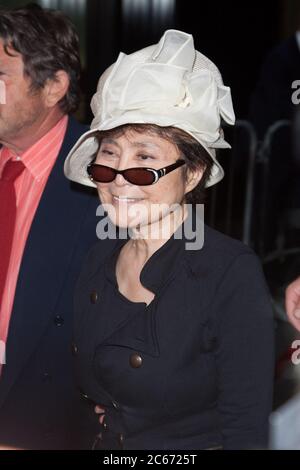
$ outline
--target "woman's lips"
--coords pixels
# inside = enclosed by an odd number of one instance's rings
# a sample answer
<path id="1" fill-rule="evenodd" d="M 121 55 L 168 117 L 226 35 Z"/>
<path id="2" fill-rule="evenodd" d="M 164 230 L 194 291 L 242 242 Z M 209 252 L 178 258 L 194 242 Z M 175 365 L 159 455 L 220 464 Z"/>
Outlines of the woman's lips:
<path id="1" fill-rule="evenodd" d="M 142 198 L 132 198 L 125 196 L 118 196 L 112 195 L 113 201 L 120 203 L 127 204 L 133 203 L 140 202 L 144 199 Z"/>

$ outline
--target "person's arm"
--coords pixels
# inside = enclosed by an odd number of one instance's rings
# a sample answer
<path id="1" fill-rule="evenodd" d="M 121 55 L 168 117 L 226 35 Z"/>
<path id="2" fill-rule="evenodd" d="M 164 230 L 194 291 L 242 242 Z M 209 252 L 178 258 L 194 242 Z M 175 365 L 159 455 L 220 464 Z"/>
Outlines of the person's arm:
<path id="1" fill-rule="evenodd" d="M 290 284 L 286 290 L 285 300 L 286 306 L 286 310 L 288 318 L 292 325 L 300 332 L 300 276 L 295 281 Z"/>
<path id="2" fill-rule="evenodd" d="M 268 441 L 268 418 L 272 408 L 274 364 L 274 323 L 269 294 L 258 258 L 251 251 L 237 257 L 227 269 L 217 290 L 215 304 L 217 340 L 216 354 L 218 385 L 218 407 L 221 418 L 221 426 L 224 449 L 266 448 Z"/>

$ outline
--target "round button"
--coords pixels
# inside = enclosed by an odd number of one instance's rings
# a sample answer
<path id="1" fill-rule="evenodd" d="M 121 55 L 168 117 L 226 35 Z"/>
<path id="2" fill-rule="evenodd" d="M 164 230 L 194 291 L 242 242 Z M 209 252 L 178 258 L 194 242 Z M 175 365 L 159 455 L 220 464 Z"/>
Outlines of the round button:
<path id="1" fill-rule="evenodd" d="M 122 446 L 124 443 L 124 436 L 121 432 L 121 434 L 119 434 L 119 442 Z"/>
<path id="2" fill-rule="evenodd" d="M 142 367 L 141 366 L 143 361 L 141 356 L 137 353 L 132 353 L 129 360 L 131 367 L 136 368 Z"/>
<path id="3" fill-rule="evenodd" d="M 104 429 L 104 430 L 108 430 L 108 426 L 106 422 L 104 420 L 102 424 Z"/>
<path id="4" fill-rule="evenodd" d="M 92 291 L 90 294 L 90 299 L 91 303 L 96 304 L 98 300 L 98 293 L 96 291 Z"/>
<path id="5" fill-rule="evenodd" d="M 119 407 L 118 403 L 114 402 L 112 402 L 112 404 L 115 409 L 119 409 Z"/>
<path id="6" fill-rule="evenodd" d="M 64 323 L 64 319 L 59 315 L 56 315 L 54 319 L 54 322 L 57 327 L 61 327 Z"/>
<path id="7" fill-rule="evenodd" d="M 74 343 L 72 343 L 72 348 L 71 346 L 73 356 L 76 356 L 78 353 L 78 348 L 76 344 Z"/>

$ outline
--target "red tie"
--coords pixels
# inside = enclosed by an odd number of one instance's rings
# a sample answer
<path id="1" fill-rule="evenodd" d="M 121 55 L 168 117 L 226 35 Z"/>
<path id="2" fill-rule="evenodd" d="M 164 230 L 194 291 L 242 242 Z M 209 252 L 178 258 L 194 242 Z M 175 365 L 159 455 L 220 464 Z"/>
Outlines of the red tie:
<path id="1" fill-rule="evenodd" d="M 16 195 L 14 183 L 17 178 L 25 168 L 24 164 L 20 161 L 9 159 L 4 166 L 0 180 L 0 306 L 1 304 L 10 259 L 16 216 Z"/>

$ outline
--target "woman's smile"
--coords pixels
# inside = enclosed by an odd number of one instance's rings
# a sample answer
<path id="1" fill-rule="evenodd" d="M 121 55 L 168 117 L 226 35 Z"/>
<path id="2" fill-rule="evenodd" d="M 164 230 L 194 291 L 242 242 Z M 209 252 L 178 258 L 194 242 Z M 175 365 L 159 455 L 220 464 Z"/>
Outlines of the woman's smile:
<path id="1" fill-rule="evenodd" d="M 131 204 L 143 201 L 144 199 L 145 198 L 141 198 L 117 195 L 112 194 L 112 199 L 113 203 L 122 204 Z"/>

